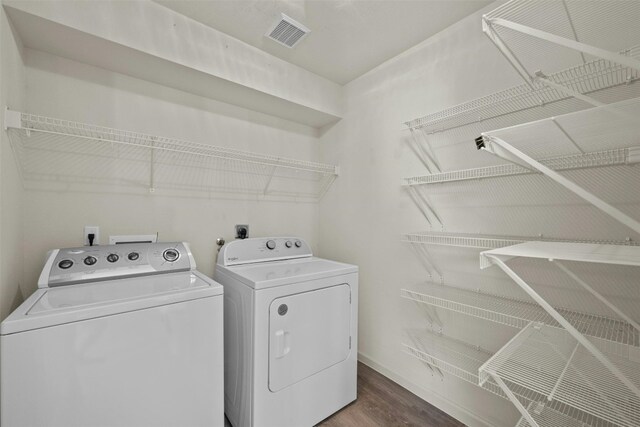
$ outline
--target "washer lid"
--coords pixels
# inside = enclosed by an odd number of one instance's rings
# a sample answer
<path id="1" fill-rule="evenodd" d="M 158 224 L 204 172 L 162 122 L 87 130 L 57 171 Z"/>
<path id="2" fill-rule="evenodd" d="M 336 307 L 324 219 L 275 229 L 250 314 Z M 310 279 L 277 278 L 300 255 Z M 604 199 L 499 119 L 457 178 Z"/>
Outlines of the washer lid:
<path id="1" fill-rule="evenodd" d="M 73 322 L 96 318 L 218 295 L 223 293 L 222 286 L 196 271 L 163 274 L 133 278 L 88 283 L 62 287 L 39 289 L 4 320 L 0 326 L 0 334 L 4 335 Z"/>
<path id="2" fill-rule="evenodd" d="M 226 273 L 250 287 L 254 289 L 263 289 L 323 278 L 353 273 L 359 271 L 357 266 L 314 257 L 298 259 L 266 262 L 225 267 L 218 265 L 217 268 L 223 269 Z"/>

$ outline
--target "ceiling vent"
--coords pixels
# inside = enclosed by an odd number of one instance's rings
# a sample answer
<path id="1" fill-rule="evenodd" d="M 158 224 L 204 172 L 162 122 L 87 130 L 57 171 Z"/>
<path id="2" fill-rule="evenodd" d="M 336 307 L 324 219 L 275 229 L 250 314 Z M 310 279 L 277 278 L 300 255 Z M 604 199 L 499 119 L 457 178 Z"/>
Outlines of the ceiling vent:
<path id="1" fill-rule="evenodd" d="M 269 38 L 289 48 L 292 48 L 306 36 L 310 31 L 308 28 L 281 12 L 281 17 L 270 29 L 265 35 Z"/>

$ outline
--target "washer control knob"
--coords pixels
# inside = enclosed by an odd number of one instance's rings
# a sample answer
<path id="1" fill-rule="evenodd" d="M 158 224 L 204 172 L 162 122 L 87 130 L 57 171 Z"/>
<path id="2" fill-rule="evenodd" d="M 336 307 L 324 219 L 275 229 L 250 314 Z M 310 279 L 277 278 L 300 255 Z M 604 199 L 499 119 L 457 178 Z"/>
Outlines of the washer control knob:
<path id="1" fill-rule="evenodd" d="M 96 264 L 97 260 L 98 259 L 93 256 L 87 256 L 83 261 L 85 265 L 90 266 Z"/>
<path id="2" fill-rule="evenodd" d="M 177 250 L 173 249 L 168 249 L 163 252 L 163 258 L 168 262 L 172 262 L 176 261 L 179 257 L 179 253 Z"/>
<path id="3" fill-rule="evenodd" d="M 63 259 L 65 260 L 61 260 L 58 264 L 58 267 L 62 269 L 67 269 L 73 266 L 73 261 L 69 259 Z"/>
<path id="4" fill-rule="evenodd" d="M 296 240 L 295 242 L 295 246 L 298 248 L 299 248 L 303 245 L 302 244 L 300 240 Z"/>
<path id="5" fill-rule="evenodd" d="M 292 246 L 292 242 L 290 241 L 286 241 L 285 245 L 287 248 L 291 248 Z"/>
<path id="6" fill-rule="evenodd" d="M 274 240 L 270 240 L 266 242 L 266 247 L 270 250 L 271 250 L 275 249 L 276 245 L 276 242 Z"/>
<path id="7" fill-rule="evenodd" d="M 130 252 L 127 257 L 130 261 L 134 261 L 138 260 L 140 256 L 138 252 Z"/>
<path id="8" fill-rule="evenodd" d="M 119 255 L 115 254 L 116 253 L 112 253 L 107 256 L 107 261 L 111 263 L 114 263 L 118 261 L 119 259 Z"/>

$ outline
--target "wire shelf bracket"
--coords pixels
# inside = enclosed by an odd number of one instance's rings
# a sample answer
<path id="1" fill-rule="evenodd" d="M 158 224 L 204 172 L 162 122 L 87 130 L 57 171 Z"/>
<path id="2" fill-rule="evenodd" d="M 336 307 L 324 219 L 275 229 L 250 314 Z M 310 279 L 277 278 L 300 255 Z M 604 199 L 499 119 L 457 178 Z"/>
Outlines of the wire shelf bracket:
<path id="1" fill-rule="evenodd" d="M 567 243 L 558 242 L 528 242 L 512 246 L 488 251 L 480 253 L 480 265 L 482 269 L 495 265 L 501 269 L 513 280 L 535 301 L 548 313 L 578 342 L 586 349 L 640 400 L 640 387 L 628 378 L 626 374 L 611 360 L 611 356 L 606 355 L 591 341 L 529 285 L 526 281 L 507 265 L 507 261 L 515 257 L 536 258 L 548 259 L 553 262 L 564 261 L 572 261 L 634 266 L 640 267 L 640 246 L 621 246 Z M 637 347 L 629 347 L 628 360 L 640 361 L 640 353 Z M 577 283 L 593 294 L 595 291 L 588 286 L 584 281 L 578 279 Z M 598 294 L 597 297 L 601 300 L 605 298 Z M 608 306 L 614 305 L 607 301 Z"/>

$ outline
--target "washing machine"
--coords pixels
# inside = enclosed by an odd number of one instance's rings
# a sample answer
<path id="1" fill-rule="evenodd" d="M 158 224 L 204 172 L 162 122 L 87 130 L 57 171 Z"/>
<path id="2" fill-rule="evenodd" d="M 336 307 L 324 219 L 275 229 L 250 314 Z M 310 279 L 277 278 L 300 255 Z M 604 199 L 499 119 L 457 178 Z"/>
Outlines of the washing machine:
<path id="1" fill-rule="evenodd" d="M 356 399 L 357 345 L 358 270 L 356 266 L 314 257 L 309 246 L 304 240 L 296 238 L 255 238 L 234 241 L 223 246 L 219 254 L 214 278 L 225 287 L 225 413 L 234 427 L 296 427 L 313 426 Z"/>
<path id="2" fill-rule="evenodd" d="M 2 427 L 130 427 L 223 426 L 223 287 L 198 272 L 188 245 L 184 243 L 155 243 L 85 247 L 55 250 L 50 252 L 39 280 L 39 288 L 0 324 L 0 407 Z"/>

